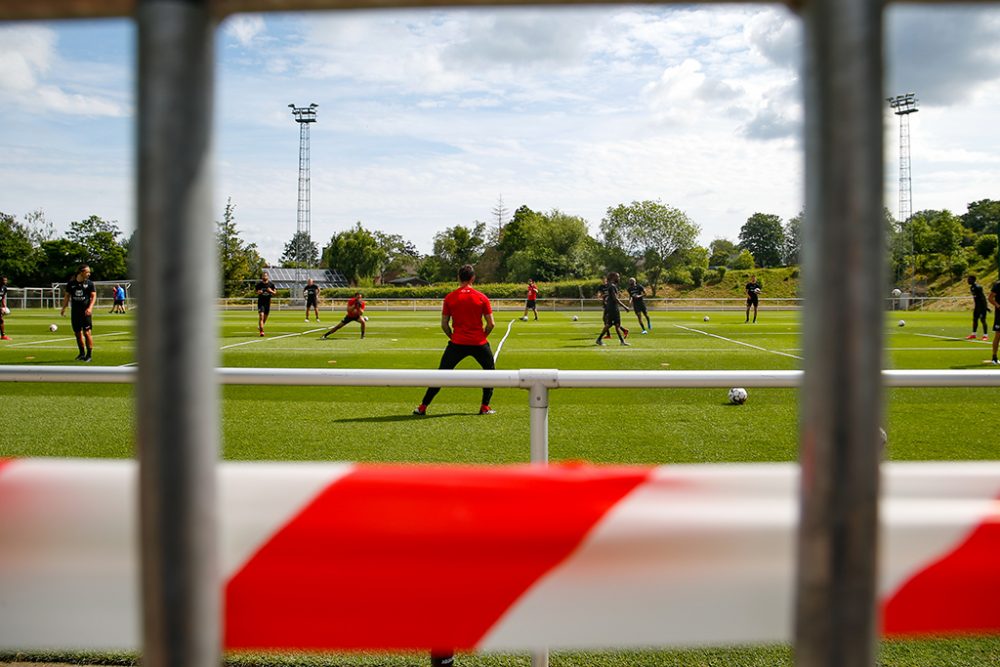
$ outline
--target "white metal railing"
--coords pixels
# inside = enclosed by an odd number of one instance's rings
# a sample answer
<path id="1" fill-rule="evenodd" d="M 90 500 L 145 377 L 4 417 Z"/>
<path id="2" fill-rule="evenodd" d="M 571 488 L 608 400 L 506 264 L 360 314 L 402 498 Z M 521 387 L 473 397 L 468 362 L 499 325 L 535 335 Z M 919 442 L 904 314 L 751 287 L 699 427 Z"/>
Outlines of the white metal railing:
<path id="1" fill-rule="evenodd" d="M 728 387 L 795 388 L 802 384 L 803 372 L 798 370 L 645 371 L 530 369 L 507 370 L 364 369 L 216 368 L 216 379 L 220 385 L 402 387 L 472 387 L 517 388 L 529 391 L 531 462 L 544 463 L 548 460 L 548 394 L 551 389 L 610 388 L 723 388 Z M 139 375 L 136 367 L 0 366 L 0 382 L 61 383 L 134 383 Z M 887 387 L 1000 387 L 1000 371 L 924 370 L 883 370 L 882 383 Z"/>

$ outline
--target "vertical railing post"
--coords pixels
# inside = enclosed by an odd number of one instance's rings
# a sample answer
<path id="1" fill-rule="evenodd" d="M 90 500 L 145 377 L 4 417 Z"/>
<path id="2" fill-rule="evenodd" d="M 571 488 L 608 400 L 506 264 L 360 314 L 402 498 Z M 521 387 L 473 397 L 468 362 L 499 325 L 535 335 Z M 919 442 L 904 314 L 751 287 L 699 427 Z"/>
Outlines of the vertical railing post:
<path id="1" fill-rule="evenodd" d="M 521 384 L 529 390 L 530 445 L 530 459 L 533 464 L 540 465 L 548 465 L 548 424 L 549 384 L 555 385 L 558 371 L 553 370 L 530 370 L 521 372 Z M 533 652 L 531 658 L 531 667 L 548 667 L 549 659 L 548 649 L 540 649 Z"/>
<path id="2" fill-rule="evenodd" d="M 801 405 L 801 515 L 797 548 L 795 663 L 800 667 L 873 666 L 877 631 L 875 599 L 879 440 L 883 395 L 881 379 L 884 275 L 882 69 L 882 3 L 865 0 L 809 0 L 802 4 L 805 32 L 806 200 L 803 267 L 805 291 L 804 327 L 805 373 Z M 838 285 L 838 307 L 830 308 L 829 286 Z"/>
<path id="3" fill-rule="evenodd" d="M 139 479 L 144 667 L 218 667 L 221 660 L 221 588 L 218 573 L 215 466 L 219 447 L 219 409 L 215 371 L 218 360 L 217 321 L 213 306 L 218 292 L 218 263 L 212 214 L 211 151 L 215 27 L 207 0 L 142 0 L 138 3 L 137 224 L 139 245 L 138 280 L 142 306 L 138 311 L 137 455 L 139 460 Z"/>

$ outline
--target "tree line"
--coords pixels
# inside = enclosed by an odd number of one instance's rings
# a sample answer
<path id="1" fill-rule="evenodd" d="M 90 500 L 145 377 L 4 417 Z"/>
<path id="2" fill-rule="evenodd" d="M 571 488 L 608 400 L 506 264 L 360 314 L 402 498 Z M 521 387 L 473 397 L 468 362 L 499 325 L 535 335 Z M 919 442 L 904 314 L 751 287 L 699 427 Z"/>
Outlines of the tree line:
<path id="1" fill-rule="evenodd" d="M 749 269 L 799 265 L 801 257 L 802 212 L 784 221 L 777 214 L 754 212 L 741 227 L 737 239 L 716 238 L 706 248 L 696 244 L 701 228 L 683 211 L 660 201 L 644 200 L 608 207 L 596 237 L 589 234 L 587 220 L 555 210 L 544 212 L 520 205 L 507 221 L 502 205 L 495 208 L 496 222 L 456 225 L 434 235 L 432 253 L 423 256 L 406 237 L 366 228 L 361 222 L 334 235 L 321 247 L 304 234 L 294 233 L 277 264 L 284 267 L 325 268 L 341 272 L 352 285 L 370 285 L 401 276 L 417 276 L 431 283 L 452 281 L 461 264 L 475 264 L 481 282 L 522 282 L 530 278 L 545 282 L 596 278 L 612 270 L 642 279 L 655 293 L 665 283 L 698 286 L 705 280 L 721 279 L 727 269 Z M 115 223 L 94 215 L 71 223 L 66 234 L 60 238 L 39 210 L 19 218 L 0 212 L 0 271 L 14 285 L 43 285 L 66 280 L 80 263 L 89 263 L 101 280 L 126 280 L 135 245 L 135 233 L 126 238 Z M 921 210 L 900 223 L 885 209 L 884 222 L 894 279 L 916 272 L 931 276 L 951 273 L 957 278 L 982 259 L 996 256 L 1000 201 L 985 199 L 971 202 L 962 216 L 943 210 Z M 237 227 L 235 204 L 230 199 L 216 228 L 224 295 L 243 293 L 268 263 L 254 244 L 243 239 Z"/>

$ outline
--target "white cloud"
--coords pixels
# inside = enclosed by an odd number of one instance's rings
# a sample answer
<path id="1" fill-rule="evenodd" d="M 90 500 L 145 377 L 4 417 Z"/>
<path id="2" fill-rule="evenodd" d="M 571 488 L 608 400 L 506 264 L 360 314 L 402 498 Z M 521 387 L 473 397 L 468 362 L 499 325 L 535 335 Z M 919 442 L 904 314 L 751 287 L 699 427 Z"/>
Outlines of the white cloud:
<path id="1" fill-rule="evenodd" d="M 252 45 L 255 41 L 257 37 L 265 33 L 266 29 L 264 18 L 259 15 L 240 14 L 228 19 L 225 25 L 225 33 L 235 39 L 244 48 Z"/>

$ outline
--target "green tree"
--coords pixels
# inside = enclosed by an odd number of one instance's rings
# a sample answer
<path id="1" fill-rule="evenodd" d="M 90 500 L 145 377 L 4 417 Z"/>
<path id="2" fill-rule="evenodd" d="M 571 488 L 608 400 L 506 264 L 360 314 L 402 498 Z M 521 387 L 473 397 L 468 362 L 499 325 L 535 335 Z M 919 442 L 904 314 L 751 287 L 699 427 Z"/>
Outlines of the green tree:
<path id="1" fill-rule="evenodd" d="M 507 280 L 522 281 L 531 278 L 543 281 L 552 281 L 584 277 L 593 273 L 597 269 L 593 241 L 588 234 L 586 220 L 554 210 L 546 214 L 534 213 L 530 226 L 526 227 L 523 234 L 525 241 L 522 247 L 507 257 Z"/>
<path id="2" fill-rule="evenodd" d="M 741 228 L 739 236 L 739 247 L 749 251 L 753 256 L 758 266 L 763 267 L 780 266 L 782 258 L 785 240 L 780 216 L 758 212 L 753 214 Z"/>
<path id="3" fill-rule="evenodd" d="M 87 249 L 79 243 L 65 239 L 55 239 L 42 242 L 37 251 L 38 258 L 36 272 L 33 282 L 40 285 L 47 283 L 66 283 L 76 272 L 81 263 L 89 262 Z M 95 276 L 99 279 L 104 279 L 100 276 Z"/>
<path id="4" fill-rule="evenodd" d="M 289 242 L 285 244 L 283 253 L 279 261 L 282 267 L 289 268 L 313 268 L 319 265 L 319 253 L 318 244 L 312 241 L 308 233 L 296 231 Z"/>
<path id="5" fill-rule="evenodd" d="M 222 222 L 217 222 L 216 234 L 221 266 L 222 289 L 223 295 L 228 297 L 241 292 L 247 284 L 257 278 L 265 265 L 265 261 L 259 254 L 255 244 L 243 242 L 239 234 L 235 221 L 235 207 L 230 197 L 227 201 Z"/>
<path id="6" fill-rule="evenodd" d="M 128 277 L 128 270 L 125 247 L 119 239 L 122 235 L 115 221 L 105 221 L 95 214 L 83 220 L 71 222 L 66 238 L 84 247 L 87 253 L 86 261 L 90 264 L 94 276 L 99 280 L 120 280 Z"/>
<path id="7" fill-rule="evenodd" d="M 988 199 L 984 199 L 967 204 L 967 213 L 961 216 L 962 224 L 967 228 L 977 233 L 996 233 L 1000 220 L 1000 201 Z"/>
<path id="8" fill-rule="evenodd" d="M 20 222 L 12 215 L 0 212 L 0 275 L 6 275 L 11 285 L 26 285 L 30 279 L 34 277 L 38 260 L 28 227 Z"/>
<path id="9" fill-rule="evenodd" d="M 502 229 L 498 229 L 498 238 L 496 246 L 500 258 L 498 274 L 501 279 L 509 279 L 511 270 L 510 263 L 515 254 L 529 249 L 532 243 L 531 234 L 533 228 L 540 224 L 542 216 L 523 204 L 514 213 L 510 221 L 505 224 Z"/>
<path id="10" fill-rule="evenodd" d="M 717 238 L 709 244 L 709 266 L 721 267 L 728 266 L 732 260 L 738 253 L 738 249 L 735 243 L 727 239 L 722 238 Z"/>
<path id="11" fill-rule="evenodd" d="M 384 280 L 386 275 L 395 275 L 415 272 L 420 265 L 420 254 L 415 245 L 399 234 L 388 234 L 377 230 L 372 233 L 378 245 L 385 252 L 385 259 L 379 270 L 379 275 Z"/>
<path id="12" fill-rule="evenodd" d="M 433 254 L 438 260 L 439 271 L 436 280 L 452 280 L 461 266 L 465 264 L 476 264 L 483 252 L 485 244 L 486 223 L 478 222 L 471 228 L 458 225 L 434 235 Z"/>
<path id="13" fill-rule="evenodd" d="M 959 250 L 963 236 L 963 231 L 960 219 L 947 210 L 925 210 L 913 214 L 910 219 L 909 225 L 913 238 L 914 250 L 919 254 L 940 254 L 949 257 Z"/>
<path id="14" fill-rule="evenodd" d="M 681 210 L 665 205 L 658 201 L 645 200 L 641 202 L 635 201 L 628 205 L 621 204 L 609 208 L 600 226 L 603 242 L 613 253 L 618 252 L 628 257 L 637 264 L 641 262 L 654 297 L 664 272 L 677 263 L 684 253 L 694 247 L 700 228 Z"/>
<path id="15" fill-rule="evenodd" d="M 798 265 L 801 260 L 801 243 L 802 225 L 804 217 L 804 212 L 800 211 L 797 215 L 790 218 L 784 227 L 784 242 L 782 258 L 784 265 L 789 266 Z"/>
<path id="16" fill-rule="evenodd" d="M 377 275 L 387 259 L 387 253 L 380 245 L 375 235 L 363 227 L 359 220 L 353 228 L 333 235 L 330 242 L 323 250 L 323 264 L 330 269 L 341 272 L 352 285 L 358 285 L 363 280 L 368 281 Z"/>
<path id="17" fill-rule="evenodd" d="M 730 268 L 740 270 L 746 270 L 754 268 L 755 264 L 755 259 L 749 250 L 744 249 L 739 252 L 739 254 L 732 260 Z"/>

